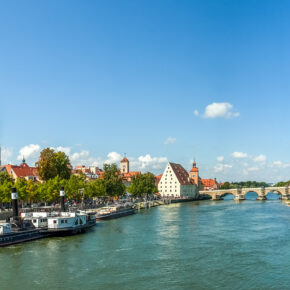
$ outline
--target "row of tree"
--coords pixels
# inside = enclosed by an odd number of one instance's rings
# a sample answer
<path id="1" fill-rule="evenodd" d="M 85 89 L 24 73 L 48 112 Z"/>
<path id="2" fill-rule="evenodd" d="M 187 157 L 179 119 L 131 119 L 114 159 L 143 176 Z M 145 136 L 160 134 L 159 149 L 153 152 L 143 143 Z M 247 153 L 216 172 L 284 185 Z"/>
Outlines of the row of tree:
<path id="1" fill-rule="evenodd" d="M 91 181 L 87 180 L 85 175 L 80 172 L 78 175 L 70 175 L 69 178 L 63 178 L 63 176 L 56 175 L 55 177 L 50 178 L 43 182 L 36 183 L 31 180 L 27 180 L 24 178 L 20 178 L 15 181 L 5 172 L 0 172 L 0 203 L 7 203 L 11 201 L 11 190 L 14 185 L 17 189 L 19 200 L 26 203 L 41 202 L 57 202 L 59 199 L 59 191 L 61 186 L 64 186 L 66 194 L 66 199 L 69 199 L 78 201 L 82 198 L 90 198 L 94 197 L 107 198 L 118 197 L 123 196 L 126 192 L 126 188 L 124 184 L 118 168 L 116 164 L 104 164 L 104 173 L 102 177 Z M 145 173 L 134 177 L 128 189 L 129 193 L 136 197 L 142 197 L 147 195 L 156 193 L 157 189 L 155 183 L 155 176 L 150 173 Z"/>
<path id="2" fill-rule="evenodd" d="M 265 187 L 270 186 L 265 182 L 249 181 L 246 181 L 242 182 L 224 182 L 220 187 L 220 189 L 230 189 L 242 187 L 245 188 L 252 188 Z"/>

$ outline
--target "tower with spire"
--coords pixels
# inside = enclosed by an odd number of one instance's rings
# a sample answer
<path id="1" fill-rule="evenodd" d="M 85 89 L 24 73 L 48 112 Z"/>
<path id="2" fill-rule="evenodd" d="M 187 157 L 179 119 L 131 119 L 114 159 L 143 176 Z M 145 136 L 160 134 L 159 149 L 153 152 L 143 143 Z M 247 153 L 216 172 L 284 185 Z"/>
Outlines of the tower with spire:
<path id="1" fill-rule="evenodd" d="M 199 185 L 199 169 L 196 165 L 196 163 L 194 159 L 192 170 L 191 168 L 190 173 L 190 178 L 198 187 Z"/>
<path id="2" fill-rule="evenodd" d="M 126 157 L 126 153 L 124 157 L 121 161 L 120 164 L 121 168 L 120 168 L 121 170 L 122 175 L 124 173 L 129 173 L 130 169 L 129 171 L 129 161 Z"/>

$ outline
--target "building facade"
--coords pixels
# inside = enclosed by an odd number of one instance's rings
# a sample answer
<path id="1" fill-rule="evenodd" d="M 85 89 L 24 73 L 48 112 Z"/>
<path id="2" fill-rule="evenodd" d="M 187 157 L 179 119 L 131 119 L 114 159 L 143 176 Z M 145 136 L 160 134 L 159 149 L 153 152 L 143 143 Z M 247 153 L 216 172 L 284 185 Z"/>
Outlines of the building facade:
<path id="1" fill-rule="evenodd" d="M 160 195 L 165 197 L 184 198 L 198 198 L 198 188 L 196 184 L 191 180 L 190 176 L 186 170 L 179 164 L 169 162 L 166 167 L 162 176 L 158 184 L 158 188 Z"/>
<path id="2" fill-rule="evenodd" d="M 6 170 L 9 175 L 16 181 L 19 178 L 24 178 L 27 180 L 40 181 L 40 179 L 38 175 L 38 172 L 36 167 L 31 167 L 26 163 L 24 159 L 23 159 L 22 163 L 18 166 L 19 165 L 10 165 L 12 164 L 5 165 Z"/>

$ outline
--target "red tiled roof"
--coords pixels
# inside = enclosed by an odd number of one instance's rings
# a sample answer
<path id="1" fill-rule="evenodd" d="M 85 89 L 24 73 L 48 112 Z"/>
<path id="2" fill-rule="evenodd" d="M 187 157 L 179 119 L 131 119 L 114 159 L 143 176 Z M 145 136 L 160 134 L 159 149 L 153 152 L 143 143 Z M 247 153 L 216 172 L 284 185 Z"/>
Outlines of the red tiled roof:
<path id="1" fill-rule="evenodd" d="M 157 185 L 160 181 L 162 177 L 162 174 L 155 176 L 156 181 Z"/>
<path id="2" fill-rule="evenodd" d="M 139 175 L 142 173 L 139 171 L 131 171 L 127 173 L 122 173 L 122 175 L 124 178 L 128 178 Z"/>
<path id="3" fill-rule="evenodd" d="M 173 163 L 169 163 L 173 170 L 178 180 L 181 185 L 190 185 L 195 184 L 190 180 L 188 172 L 179 164 Z"/>
<path id="4" fill-rule="evenodd" d="M 216 183 L 217 182 L 213 179 L 201 179 L 202 184 L 207 187 L 211 187 L 215 185 Z"/>
<path id="5" fill-rule="evenodd" d="M 13 165 L 9 165 L 11 164 L 6 165 L 6 169 L 8 173 L 11 173 L 11 169 L 14 172 L 17 177 L 18 178 L 30 176 L 38 177 L 38 172 L 36 167 L 30 167 L 25 163 L 23 163 L 19 166 Z"/>
<path id="6" fill-rule="evenodd" d="M 125 157 L 120 161 L 123 162 L 129 162 L 129 160 Z"/>

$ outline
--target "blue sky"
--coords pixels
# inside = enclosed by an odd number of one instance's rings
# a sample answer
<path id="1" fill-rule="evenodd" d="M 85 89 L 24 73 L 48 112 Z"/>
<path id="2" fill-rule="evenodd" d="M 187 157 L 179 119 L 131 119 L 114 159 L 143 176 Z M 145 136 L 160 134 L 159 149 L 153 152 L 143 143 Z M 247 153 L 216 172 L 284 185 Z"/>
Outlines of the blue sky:
<path id="1" fill-rule="evenodd" d="M 3 150 L 3 162 L 19 163 L 19 159 L 23 153 L 29 163 L 33 165 L 42 147 L 61 147 L 69 153 L 74 165 L 80 163 L 101 165 L 105 161 L 118 161 L 125 151 L 132 162 L 132 168 L 161 173 L 167 161 L 180 163 L 188 170 L 194 157 L 198 163 L 202 177 L 216 177 L 220 180 L 265 180 L 270 182 L 290 178 L 290 137 L 288 133 L 290 96 L 290 37 L 290 1 L 283 1 L 72 1 L 0 1 L 0 110 L 0 140 Z"/>

